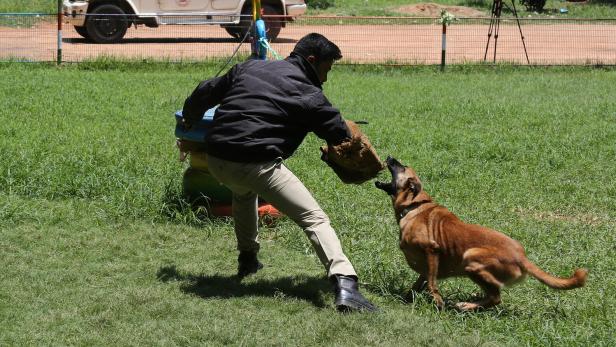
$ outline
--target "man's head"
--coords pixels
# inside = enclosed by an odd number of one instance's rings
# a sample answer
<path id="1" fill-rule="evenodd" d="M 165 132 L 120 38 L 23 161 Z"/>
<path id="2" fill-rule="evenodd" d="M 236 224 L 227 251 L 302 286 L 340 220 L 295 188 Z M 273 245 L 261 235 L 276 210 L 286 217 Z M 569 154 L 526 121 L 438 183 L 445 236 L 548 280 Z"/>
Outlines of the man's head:
<path id="1" fill-rule="evenodd" d="M 309 61 L 316 70 L 319 79 L 323 84 L 327 79 L 327 75 L 334 62 L 342 58 L 341 52 L 338 46 L 319 33 L 310 33 L 299 40 L 295 46 L 293 53 L 300 55 Z"/>

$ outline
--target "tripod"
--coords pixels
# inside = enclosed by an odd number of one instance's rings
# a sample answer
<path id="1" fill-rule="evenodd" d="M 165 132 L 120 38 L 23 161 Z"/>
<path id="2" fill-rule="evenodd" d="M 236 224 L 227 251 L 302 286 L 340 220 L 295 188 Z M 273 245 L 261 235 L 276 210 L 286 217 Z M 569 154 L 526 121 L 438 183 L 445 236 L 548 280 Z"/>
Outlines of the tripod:
<path id="1" fill-rule="evenodd" d="M 518 17 L 517 10 L 515 4 L 515 0 L 511 0 L 512 7 L 510 7 L 506 4 L 504 4 L 504 0 L 493 0 L 491 12 L 491 18 L 488 33 L 488 38 L 484 55 L 484 61 L 486 60 L 492 35 L 494 34 L 494 48 L 493 61 L 496 62 L 496 54 L 499 32 L 500 27 L 501 13 L 503 6 L 505 6 L 512 11 L 516 19 L 522 42 L 524 48 L 524 52 L 526 57 L 527 63 L 530 64 L 526 47 L 525 43 L 525 39 L 521 29 L 520 22 Z"/>

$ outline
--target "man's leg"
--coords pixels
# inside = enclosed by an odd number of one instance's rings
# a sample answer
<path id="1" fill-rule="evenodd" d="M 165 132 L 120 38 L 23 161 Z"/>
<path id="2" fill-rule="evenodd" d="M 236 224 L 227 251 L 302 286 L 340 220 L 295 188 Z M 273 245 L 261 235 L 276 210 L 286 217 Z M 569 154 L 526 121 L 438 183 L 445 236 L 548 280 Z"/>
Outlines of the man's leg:
<path id="1" fill-rule="evenodd" d="M 339 239 L 330 224 L 330 220 L 304 185 L 289 169 L 280 162 L 275 162 L 261 167 L 256 175 L 251 176 L 253 189 L 262 197 L 291 219 L 302 228 L 310 240 L 320 260 L 323 264 L 329 276 L 336 274 L 356 276 L 355 270 L 343 251 Z"/>
<path id="2" fill-rule="evenodd" d="M 271 203 L 297 223 L 305 232 L 311 241 L 314 248 L 325 268 L 334 286 L 335 297 L 335 304 L 338 310 L 343 311 L 363 310 L 372 312 L 378 310 L 358 291 L 358 279 L 354 269 L 350 262 L 344 254 L 339 240 L 327 216 L 303 184 L 290 170 L 280 162 L 260 167 L 258 174 L 250 177 L 260 177 L 253 186 L 256 192 L 266 200 Z"/>
<path id="3" fill-rule="evenodd" d="M 323 264 L 329 276 L 336 274 L 352 276 L 356 276 L 356 272 L 348 259 L 343 253 L 340 242 L 327 216 L 310 193 L 294 174 L 283 165 L 281 160 L 264 163 L 236 163 L 208 156 L 208 167 L 213 176 L 233 192 L 233 212 L 239 251 L 258 251 L 259 247 L 257 239 L 258 214 L 257 207 L 257 194 L 273 205 L 299 225 L 308 236 L 319 258 Z"/>
<path id="4" fill-rule="evenodd" d="M 232 213 L 234 221 L 234 228 L 237 240 L 237 246 L 240 253 L 238 257 L 238 276 L 243 277 L 255 273 L 264 266 L 258 261 L 257 256 L 260 246 L 258 240 L 258 196 L 252 192 L 241 194 L 233 192 Z"/>
<path id="5" fill-rule="evenodd" d="M 257 254 L 260 248 L 258 240 L 258 195 L 247 188 L 237 184 L 241 180 L 245 170 L 237 168 L 238 163 L 230 163 L 214 159 L 209 160 L 209 170 L 216 179 L 227 186 L 232 192 L 232 214 L 234 221 L 234 229 L 237 241 L 237 248 L 240 252 L 238 259 L 238 276 L 243 277 L 255 273 L 264 266 L 257 260 Z"/>
<path id="6" fill-rule="evenodd" d="M 243 193 L 236 193 L 236 191 L 232 189 L 232 213 L 234 221 L 234 228 L 237 239 L 237 246 L 239 251 L 249 251 L 255 253 L 259 251 L 260 246 L 258 240 L 258 195 L 250 191 Z M 241 190 L 236 188 L 234 189 Z"/>
<path id="7" fill-rule="evenodd" d="M 247 187 L 261 196 L 298 224 L 306 233 L 334 285 L 334 290 L 336 295 L 335 304 L 340 311 L 359 310 L 373 311 L 377 309 L 358 291 L 357 276 L 351 263 L 343 253 L 339 239 L 330 224 L 329 219 L 309 192 L 296 176 L 282 164 L 282 160 L 257 164 L 243 164 L 233 163 L 211 157 L 210 161 L 217 172 L 219 166 L 228 166 L 226 171 L 235 172 L 235 179 L 230 180 L 228 176 L 220 178 L 222 183 L 233 181 L 234 185 L 241 187 Z"/>

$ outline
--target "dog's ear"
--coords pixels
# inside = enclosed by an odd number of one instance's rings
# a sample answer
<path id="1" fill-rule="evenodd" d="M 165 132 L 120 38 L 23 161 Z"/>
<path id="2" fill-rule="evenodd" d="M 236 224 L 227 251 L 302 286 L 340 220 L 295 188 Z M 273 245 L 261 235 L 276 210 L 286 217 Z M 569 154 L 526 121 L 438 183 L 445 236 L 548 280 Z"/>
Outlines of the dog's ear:
<path id="1" fill-rule="evenodd" d="M 407 181 L 407 185 L 409 190 L 413 192 L 413 197 L 417 196 L 421 191 L 422 190 L 422 186 L 420 182 L 417 180 L 413 178 L 408 178 Z"/>

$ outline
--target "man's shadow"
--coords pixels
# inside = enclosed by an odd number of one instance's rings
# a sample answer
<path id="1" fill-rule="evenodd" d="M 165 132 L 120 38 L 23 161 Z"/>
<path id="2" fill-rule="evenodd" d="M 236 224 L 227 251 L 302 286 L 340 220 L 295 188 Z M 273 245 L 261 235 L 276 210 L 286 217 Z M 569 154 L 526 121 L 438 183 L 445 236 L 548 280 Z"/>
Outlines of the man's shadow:
<path id="1" fill-rule="evenodd" d="M 260 279 L 247 283 L 243 283 L 241 278 L 235 275 L 231 276 L 215 275 L 204 275 L 184 274 L 179 272 L 174 265 L 160 267 L 157 273 L 157 277 L 161 282 L 181 281 L 180 288 L 184 293 L 196 295 L 202 298 L 229 298 L 249 296 L 274 297 L 281 296 L 296 298 L 310 302 L 316 307 L 322 308 L 326 307 L 323 299 L 324 293 L 331 291 L 331 287 L 328 281 L 321 277 L 308 277 L 304 276 L 284 277 L 273 280 Z"/>

